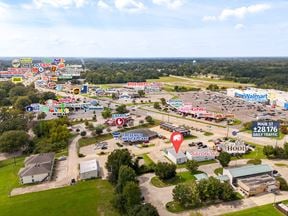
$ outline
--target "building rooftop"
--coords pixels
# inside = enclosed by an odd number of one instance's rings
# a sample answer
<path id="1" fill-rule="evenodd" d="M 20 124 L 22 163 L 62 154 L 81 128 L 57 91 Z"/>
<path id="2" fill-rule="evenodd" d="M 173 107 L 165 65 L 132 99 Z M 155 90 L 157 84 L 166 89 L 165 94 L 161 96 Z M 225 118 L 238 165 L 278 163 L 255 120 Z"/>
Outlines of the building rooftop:
<path id="1" fill-rule="evenodd" d="M 250 165 L 234 168 L 227 169 L 235 179 L 237 177 L 242 177 L 256 174 L 260 174 L 268 172 L 272 172 L 273 170 L 269 165 L 265 164 L 262 164 L 258 165 Z"/>
<path id="2" fill-rule="evenodd" d="M 175 150 L 173 147 L 171 148 L 166 149 L 167 153 L 169 152 L 171 154 L 176 158 L 178 159 L 179 158 L 184 158 L 185 157 L 186 158 L 185 154 L 181 151 L 177 151 L 179 152 L 177 154 Z"/>
<path id="3" fill-rule="evenodd" d="M 197 181 L 199 181 L 203 179 L 208 179 L 208 175 L 205 173 L 201 173 L 199 174 L 195 174 L 194 177 L 195 177 Z"/>
<path id="4" fill-rule="evenodd" d="M 92 171 L 98 170 L 99 168 L 97 161 L 98 160 L 88 160 L 90 161 L 86 161 L 80 162 L 80 174 L 83 173 L 89 172 Z"/>
<path id="5" fill-rule="evenodd" d="M 35 155 L 33 155 L 25 159 L 25 166 L 32 164 L 36 164 L 50 162 L 53 160 L 54 160 L 55 154 L 56 153 L 51 152 L 49 153 L 43 153 Z"/>
<path id="6" fill-rule="evenodd" d="M 229 181 L 229 177 L 226 175 L 220 175 L 216 177 L 218 180 L 223 181 Z"/>
<path id="7" fill-rule="evenodd" d="M 133 133 L 137 134 L 135 133 L 140 133 L 144 135 L 145 136 L 149 137 L 153 137 L 158 135 L 157 132 L 147 129 L 143 128 L 145 129 L 136 129 L 125 132 L 123 133 L 126 134 Z"/>

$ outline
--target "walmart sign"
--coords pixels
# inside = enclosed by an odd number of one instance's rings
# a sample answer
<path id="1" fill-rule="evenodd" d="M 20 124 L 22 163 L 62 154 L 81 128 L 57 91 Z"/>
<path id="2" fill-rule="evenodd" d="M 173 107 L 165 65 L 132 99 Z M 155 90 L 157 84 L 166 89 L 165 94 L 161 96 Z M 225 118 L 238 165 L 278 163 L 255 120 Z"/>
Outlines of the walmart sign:
<path id="1" fill-rule="evenodd" d="M 265 102 L 269 99 L 268 98 L 267 94 L 260 94 L 252 93 L 254 94 L 250 93 L 237 93 L 236 91 L 235 96 L 236 97 L 238 97 L 243 99 L 247 101 Z"/>

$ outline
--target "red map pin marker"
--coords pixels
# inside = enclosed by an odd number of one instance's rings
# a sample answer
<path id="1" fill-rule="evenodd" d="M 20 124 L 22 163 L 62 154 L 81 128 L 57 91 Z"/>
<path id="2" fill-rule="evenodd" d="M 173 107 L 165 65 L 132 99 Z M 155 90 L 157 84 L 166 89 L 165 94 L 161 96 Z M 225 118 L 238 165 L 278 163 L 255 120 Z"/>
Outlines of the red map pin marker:
<path id="1" fill-rule="evenodd" d="M 182 143 L 184 138 L 183 139 L 183 135 L 179 132 L 173 132 L 170 137 L 170 140 L 172 143 L 176 152 L 177 154 Z"/>
<path id="2" fill-rule="evenodd" d="M 118 126 L 122 126 L 124 123 L 124 119 L 122 118 L 117 118 L 115 121 L 116 125 Z"/>

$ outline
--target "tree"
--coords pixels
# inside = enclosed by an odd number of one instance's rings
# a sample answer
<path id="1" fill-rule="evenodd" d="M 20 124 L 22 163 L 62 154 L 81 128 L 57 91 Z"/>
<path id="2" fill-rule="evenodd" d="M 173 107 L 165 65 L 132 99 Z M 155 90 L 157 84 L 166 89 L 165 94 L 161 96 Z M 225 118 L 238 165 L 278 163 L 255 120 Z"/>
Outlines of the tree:
<path id="1" fill-rule="evenodd" d="M 21 110 L 25 110 L 25 107 L 31 104 L 32 103 L 30 99 L 26 96 L 21 96 L 20 98 L 19 96 L 14 104 L 14 107 L 17 109 Z"/>
<path id="2" fill-rule="evenodd" d="M 162 105 L 164 106 L 167 105 L 166 99 L 165 98 L 161 98 L 160 100 Z"/>
<path id="3" fill-rule="evenodd" d="M 285 143 L 284 146 L 284 150 L 287 157 L 288 157 L 288 143 Z"/>
<path id="4" fill-rule="evenodd" d="M 112 117 L 112 113 L 110 108 L 105 107 L 103 111 L 104 112 L 101 112 L 103 118 L 106 119 Z"/>
<path id="5" fill-rule="evenodd" d="M 120 194 L 116 194 L 116 195 L 112 201 L 112 203 L 113 207 L 117 209 L 121 214 L 122 216 L 126 211 L 126 200 L 124 196 L 125 195 Z"/>
<path id="6" fill-rule="evenodd" d="M 157 109 L 161 109 L 161 107 L 159 103 L 160 102 L 154 102 L 154 108 Z"/>
<path id="7" fill-rule="evenodd" d="M 144 90 L 138 90 L 138 94 L 140 98 L 141 98 L 145 96 L 145 94 Z"/>
<path id="8" fill-rule="evenodd" d="M 109 176 L 109 180 L 111 183 L 116 185 L 118 181 L 119 174 L 119 170 L 122 165 L 132 166 L 132 158 L 128 150 L 126 149 L 116 149 L 118 150 L 114 150 L 108 157 L 107 161 L 105 165 L 107 170 L 110 172 Z"/>
<path id="9" fill-rule="evenodd" d="M 119 170 L 117 186 L 116 185 L 116 190 L 118 193 L 122 193 L 123 189 L 127 182 L 136 182 L 136 174 L 134 170 L 130 167 L 126 165 L 122 165 Z"/>
<path id="10" fill-rule="evenodd" d="M 149 203 L 147 203 L 143 205 L 137 205 L 130 210 L 128 215 L 131 216 L 159 216 L 159 214 L 157 210 L 154 206 Z"/>
<path id="11" fill-rule="evenodd" d="M 171 164 L 166 162 L 161 162 L 157 163 L 157 164 L 155 168 L 155 172 L 156 176 L 157 176 L 161 179 L 164 180 L 169 179 L 175 177 L 176 173 L 176 166 L 175 164 Z"/>
<path id="12" fill-rule="evenodd" d="M 98 125 L 95 127 L 95 131 L 97 135 L 99 135 L 103 133 L 103 129 L 104 129 L 102 125 Z"/>
<path id="13" fill-rule="evenodd" d="M 150 116 L 146 116 L 145 119 L 147 122 L 147 123 L 152 124 L 154 124 L 154 119 Z"/>
<path id="14" fill-rule="evenodd" d="M 118 99 L 118 96 L 114 93 L 112 93 L 112 99 L 114 100 Z"/>
<path id="15" fill-rule="evenodd" d="M 28 134 L 24 131 L 20 130 L 13 130 L 11 131 L 7 131 L 3 133 L 0 137 L 0 151 L 3 152 L 12 153 L 21 150 L 29 144 L 29 138 Z"/>
<path id="16" fill-rule="evenodd" d="M 268 146 L 264 146 L 263 149 L 263 154 L 267 156 L 268 158 L 274 155 L 274 150 L 273 146 L 269 145 Z"/>
<path id="17" fill-rule="evenodd" d="M 38 114 L 37 117 L 38 120 L 45 119 L 47 115 L 46 114 L 45 112 L 42 112 Z"/>
<path id="18" fill-rule="evenodd" d="M 141 203 L 141 191 L 137 183 L 133 182 L 127 182 L 123 189 L 123 196 L 124 196 L 126 201 L 126 205 L 125 205 L 127 210 L 133 209 L 132 208 L 136 205 L 137 205 Z"/>
<path id="19" fill-rule="evenodd" d="M 223 167 L 227 167 L 231 159 L 231 155 L 229 153 L 225 152 L 221 152 L 218 157 L 217 159 L 218 159 L 220 163 Z"/>
<path id="20" fill-rule="evenodd" d="M 193 160 L 189 160 L 186 164 L 187 169 L 193 174 L 195 174 L 197 172 L 199 165 L 197 161 Z"/>
<path id="21" fill-rule="evenodd" d="M 129 112 L 129 110 L 127 110 L 126 105 L 123 104 L 119 106 L 116 108 L 117 113 L 120 114 L 124 114 Z"/>
<path id="22" fill-rule="evenodd" d="M 85 135 L 86 137 L 87 132 L 85 131 L 81 131 L 80 135 L 84 137 Z"/>
<path id="23" fill-rule="evenodd" d="M 230 201 L 235 199 L 236 197 L 236 192 L 235 194 L 234 190 L 230 184 L 226 182 L 222 183 L 221 184 L 221 191 L 219 195 L 221 196 L 219 198 L 224 201 Z"/>
<path id="24" fill-rule="evenodd" d="M 43 93 L 42 94 L 41 99 L 45 101 L 50 99 L 55 100 L 58 98 L 56 97 L 55 93 L 51 92 L 45 92 Z"/>
<path id="25" fill-rule="evenodd" d="M 195 207 L 199 205 L 200 203 L 199 190 L 198 192 L 197 183 L 194 181 L 189 184 L 180 184 L 176 186 L 173 190 L 173 200 L 179 202 L 181 206 L 185 207 L 186 208 L 191 207 Z"/>

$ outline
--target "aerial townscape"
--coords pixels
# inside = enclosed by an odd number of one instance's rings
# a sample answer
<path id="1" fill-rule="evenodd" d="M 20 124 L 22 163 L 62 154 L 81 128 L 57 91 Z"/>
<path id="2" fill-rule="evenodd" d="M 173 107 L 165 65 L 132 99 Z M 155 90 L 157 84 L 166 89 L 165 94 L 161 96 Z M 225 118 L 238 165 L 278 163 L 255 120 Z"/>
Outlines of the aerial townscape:
<path id="1" fill-rule="evenodd" d="M 0 39 L 0 215 L 7 216 L 176 216 L 275 216 L 288 215 L 288 31 L 288 23 L 275 24 L 278 19 L 287 20 L 288 4 L 284 1 L 244 1 L 216 1 L 154 0 L 77 0 L 57 1 L 53 0 L 13 1 L 0 1 L 0 25 L 6 32 Z M 16 11 L 24 20 L 12 16 Z"/>

